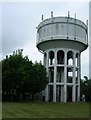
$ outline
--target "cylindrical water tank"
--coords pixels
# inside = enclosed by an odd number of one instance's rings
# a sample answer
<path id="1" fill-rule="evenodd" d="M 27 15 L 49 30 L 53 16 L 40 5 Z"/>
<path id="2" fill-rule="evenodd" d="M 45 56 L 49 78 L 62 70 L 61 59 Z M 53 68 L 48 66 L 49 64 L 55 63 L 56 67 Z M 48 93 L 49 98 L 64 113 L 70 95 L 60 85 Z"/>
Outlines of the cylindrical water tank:
<path id="1" fill-rule="evenodd" d="M 87 30 L 87 26 L 81 21 L 77 19 L 69 17 L 53 17 L 51 18 L 43 20 L 38 26 L 37 29 L 37 48 L 40 50 L 45 51 L 47 49 L 52 48 L 56 48 L 60 47 L 65 48 L 65 47 L 67 48 L 71 48 L 81 51 L 85 50 L 87 47 L 88 40 L 86 39 L 88 39 Z"/>

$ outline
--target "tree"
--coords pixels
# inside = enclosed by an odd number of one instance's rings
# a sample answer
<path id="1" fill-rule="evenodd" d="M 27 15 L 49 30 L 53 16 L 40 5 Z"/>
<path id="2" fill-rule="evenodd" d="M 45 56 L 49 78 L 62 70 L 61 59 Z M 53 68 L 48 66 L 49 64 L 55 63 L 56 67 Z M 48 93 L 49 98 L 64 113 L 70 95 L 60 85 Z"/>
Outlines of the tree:
<path id="1" fill-rule="evenodd" d="M 34 101 L 34 98 L 35 94 L 40 92 L 45 88 L 47 83 L 48 83 L 46 70 L 44 66 L 43 66 L 40 61 L 40 63 L 31 63 L 33 62 L 28 59 L 28 56 L 23 57 L 22 50 L 18 50 L 15 52 L 13 52 L 13 55 L 7 56 L 6 57 L 3 61 L 2 59 L 2 86 L 3 86 L 2 88 L 4 97 L 3 98 L 5 97 L 5 99 L 9 99 L 10 101 L 10 99 L 17 100 L 17 101 L 26 99 L 26 93 L 31 94 L 32 94 L 33 98 Z"/>
<path id="2" fill-rule="evenodd" d="M 25 82 L 26 80 L 29 89 L 32 94 L 32 97 L 33 103 L 35 98 L 36 93 L 40 93 L 41 91 L 45 89 L 45 88 L 48 83 L 48 81 L 46 69 L 41 63 L 42 62 L 39 63 L 35 62 L 32 67 L 32 71 L 31 69 L 30 74 L 26 74 L 25 80 L 26 78 Z"/>
<path id="3" fill-rule="evenodd" d="M 8 100 L 12 99 L 19 100 L 20 98 L 20 96 L 22 88 L 23 78 L 25 74 L 25 68 L 26 64 L 29 64 L 29 60 L 25 57 L 23 57 L 22 52 L 22 50 L 15 50 L 17 51 L 12 53 L 14 54 L 9 56 L 10 57 L 6 56 L 6 60 L 5 58 L 2 62 L 2 86 L 3 86 L 2 88 L 4 96 L 6 95 L 6 99 L 10 99 Z"/>
<path id="4" fill-rule="evenodd" d="M 81 80 L 81 88 L 80 93 L 81 91 L 81 96 L 84 94 L 86 97 L 86 101 L 90 101 L 91 103 L 91 77 L 89 80 L 87 76 L 84 76 L 84 80 Z"/>

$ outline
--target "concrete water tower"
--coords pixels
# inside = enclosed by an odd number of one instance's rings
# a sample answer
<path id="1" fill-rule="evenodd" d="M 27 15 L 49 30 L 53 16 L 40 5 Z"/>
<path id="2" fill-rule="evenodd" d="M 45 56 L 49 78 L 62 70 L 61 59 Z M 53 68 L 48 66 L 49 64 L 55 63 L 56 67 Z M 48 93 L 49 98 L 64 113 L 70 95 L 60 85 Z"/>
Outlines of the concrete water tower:
<path id="1" fill-rule="evenodd" d="M 68 17 L 53 17 L 53 12 L 51 12 L 51 18 L 50 18 L 43 20 L 43 14 L 42 17 L 42 22 L 38 25 L 37 30 L 37 47 L 39 51 L 43 52 L 44 56 L 44 64 L 46 67 L 49 78 L 49 83 L 46 88 L 44 92 L 43 91 L 43 96 L 45 96 L 45 101 L 62 102 L 73 101 L 71 102 L 80 101 L 80 87 L 81 69 L 81 52 L 85 50 L 87 48 L 88 44 L 88 30 L 87 25 L 83 24 L 85 23 L 81 21 L 75 18 L 70 17 L 69 12 L 68 13 Z"/>

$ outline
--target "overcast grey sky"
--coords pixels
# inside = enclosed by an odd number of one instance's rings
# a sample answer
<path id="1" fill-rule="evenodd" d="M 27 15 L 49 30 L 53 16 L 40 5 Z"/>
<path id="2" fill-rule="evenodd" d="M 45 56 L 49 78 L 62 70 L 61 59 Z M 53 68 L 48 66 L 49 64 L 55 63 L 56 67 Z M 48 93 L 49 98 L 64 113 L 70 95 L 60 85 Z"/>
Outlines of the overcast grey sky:
<path id="1" fill-rule="evenodd" d="M 86 20 L 89 19 L 89 2 L 67 2 L 28 2 L 3 2 L 2 5 L 2 48 L 3 58 L 6 54 L 10 54 L 15 50 L 19 48 L 20 50 L 20 48 L 24 49 L 24 55 L 28 55 L 28 56 L 33 62 L 36 60 L 38 61 L 43 60 L 43 55 L 37 50 L 36 45 L 36 28 L 41 20 L 41 16 L 43 13 L 45 19 L 50 17 L 51 10 L 52 12 L 53 10 L 55 18 L 57 16 L 67 16 L 67 12 L 70 11 L 70 16 L 73 17 L 74 17 L 75 12 L 78 20 L 79 19 L 86 23 Z M 86 75 L 89 76 L 89 69 L 88 71 L 89 65 L 89 51 L 88 49 L 82 53 L 82 57 L 81 63 L 82 61 L 82 76 Z"/>

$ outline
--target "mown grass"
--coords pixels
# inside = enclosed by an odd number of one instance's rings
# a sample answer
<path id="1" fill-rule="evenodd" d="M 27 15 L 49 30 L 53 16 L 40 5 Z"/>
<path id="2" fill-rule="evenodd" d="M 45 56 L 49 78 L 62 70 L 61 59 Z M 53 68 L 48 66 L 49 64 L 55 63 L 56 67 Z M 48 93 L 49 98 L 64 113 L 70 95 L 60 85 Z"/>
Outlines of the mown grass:
<path id="1" fill-rule="evenodd" d="M 0 120 L 2 117 L 2 103 L 0 101 Z"/>
<path id="2" fill-rule="evenodd" d="M 2 117 L 5 118 L 88 118 L 89 116 L 89 103 L 57 103 L 41 102 L 37 102 L 33 104 L 34 103 L 28 102 L 21 103 L 9 102 L 3 102 L 2 111 Z"/>

